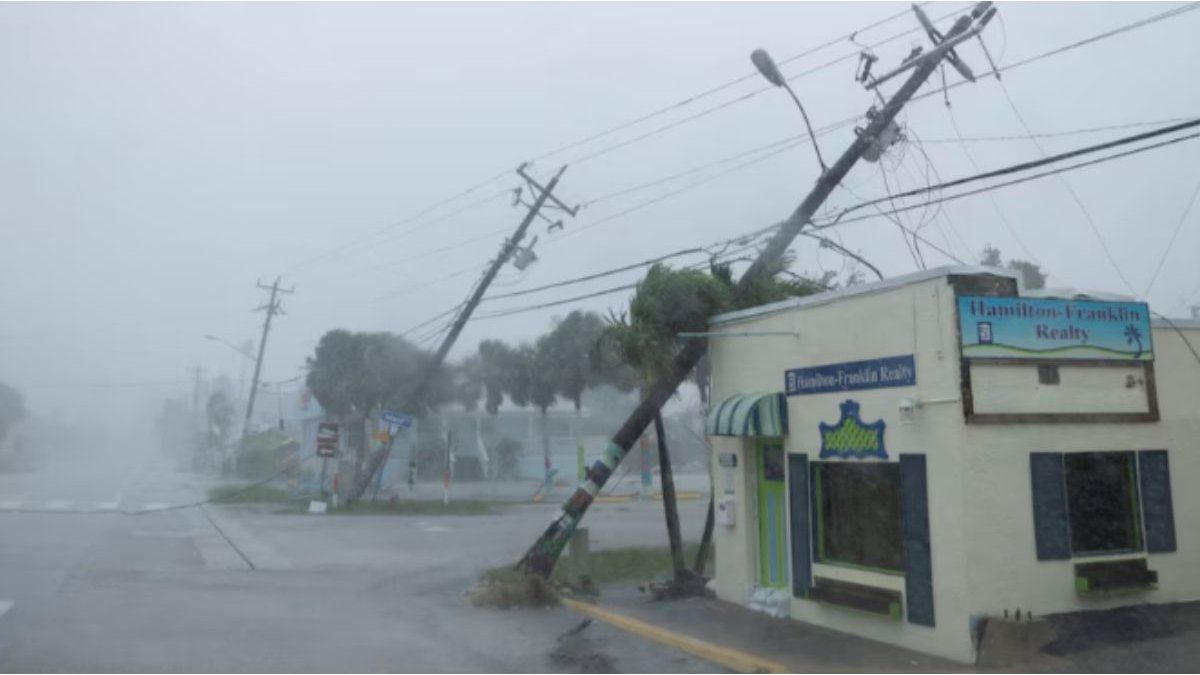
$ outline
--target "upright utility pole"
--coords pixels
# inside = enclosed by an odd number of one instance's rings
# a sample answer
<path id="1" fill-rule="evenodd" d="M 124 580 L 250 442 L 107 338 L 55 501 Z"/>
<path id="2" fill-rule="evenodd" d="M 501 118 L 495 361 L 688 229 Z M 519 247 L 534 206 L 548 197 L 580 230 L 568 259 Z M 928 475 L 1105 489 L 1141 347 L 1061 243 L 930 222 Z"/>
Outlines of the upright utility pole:
<path id="1" fill-rule="evenodd" d="M 279 285 L 281 280 L 278 276 L 271 286 L 265 286 L 260 282 L 256 283 L 259 289 L 270 291 L 269 302 L 255 310 L 266 312 L 251 384 L 248 396 L 245 418 L 242 432 L 241 449 L 244 450 L 250 427 L 252 415 L 257 393 L 265 349 L 273 317 L 277 314 L 283 313 L 281 303 L 278 298 L 280 293 L 289 294 L 293 293 L 295 289 L 281 289 Z"/>
<path id="2" fill-rule="evenodd" d="M 909 69 L 914 71 L 882 109 L 871 108 L 867 115 L 870 122 L 838 160 L 820 175 L 814 187 L 793 213 L 785 220 L 738 282 L 737 290 L 743 291 L 765 276 L 778 264 L 787 248 L 860 158 L 870 151 L 879 152 L 880 141 L 889 135 L 895 118 L 903 107 L 958 44 L 979 34 L 995 12 L 989 1 L 976 5 L 971 14 L 960 17 L 945 36 L 930 34 L 936 46 L 927 53 L 910 56 L 900 67 L 870 83 L 869 88 L 877 89 L 878 85 Z M 588 476 L 565 503 L 557 517 L 530 548 L 520 562 L 526 573 L 549 577 L 555 563 L 597 494 L 636 440 L 706 352 L 707 344 L 699 339 L 689 341 L 677 354 L 667 372 L 644 393 L 642 400 L 608 444 L 602 457 L 588 471 Z M 951 63 L 959 63 L 955 56 Z"/>
<path id="3" fill-rule="evenodd" d="M 524 249 L 520 245 L 535 218 L 549 219 L 540 212 L 550 201 L 554 208 L 573 216 L 577 213 L 579 206 L 569 207 L 552 194 L 567 167 L 563 165 L 544 187 L 525 172 L 526 164 L 517 168 L 517 173 L 526 183 L 529 190 L 536 195 L 526 214 L 512 235 L 503 242 L 499 252 L 474 288 L 453 322 L 449 331 L 438 347 L 418 386 L 414 388 L 413 405 L 420 401 L 435 372 L 443 364 L 448 353 L 498 273 L 516 255 L 515 265 L 522 269 L 536 259 L 532 251 L 532 244 Z M 365 491 L 375 473 L 387 459 L 393 445 L 390 441 L 385 448 L 372 457 L 366 471 L 362 472 L 359 482 L 355 485 L 349 501 L 356 501 Z M 561 229 L 562 222 L 551 222 L 550 229 Z M 519 189 L 513 205 L 521 202 Z"/>

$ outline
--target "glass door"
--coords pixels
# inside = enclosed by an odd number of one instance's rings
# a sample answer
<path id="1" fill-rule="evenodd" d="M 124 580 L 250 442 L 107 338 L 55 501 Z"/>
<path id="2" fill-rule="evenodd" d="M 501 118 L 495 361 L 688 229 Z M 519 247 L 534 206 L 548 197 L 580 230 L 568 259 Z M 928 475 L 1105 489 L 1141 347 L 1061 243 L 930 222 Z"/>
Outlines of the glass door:
<path id="1" fill-rule="evenodd" d="M 785 490 L 785 458 L 782 439 L 762 439 L 757 442 L 757 478 L 759 561 L 759 585 L 784 589 L 786 583 Z"/>

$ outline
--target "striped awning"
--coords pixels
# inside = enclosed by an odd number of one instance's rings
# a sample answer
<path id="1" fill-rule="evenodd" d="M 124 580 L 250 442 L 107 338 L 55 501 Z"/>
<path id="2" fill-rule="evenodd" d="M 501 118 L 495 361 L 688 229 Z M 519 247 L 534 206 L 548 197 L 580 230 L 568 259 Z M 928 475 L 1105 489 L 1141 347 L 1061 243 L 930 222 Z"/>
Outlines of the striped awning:
<path id="1" fill-rule="evenodd" d="M 736 394 L 715 405 L 711 410 L 706 420 L 706 431 L 708 435 L 723 436 L 756 436 L 779 437 L 785 436 L 788 431 L 786 396 L 782 393 L 760 393 Z"/>

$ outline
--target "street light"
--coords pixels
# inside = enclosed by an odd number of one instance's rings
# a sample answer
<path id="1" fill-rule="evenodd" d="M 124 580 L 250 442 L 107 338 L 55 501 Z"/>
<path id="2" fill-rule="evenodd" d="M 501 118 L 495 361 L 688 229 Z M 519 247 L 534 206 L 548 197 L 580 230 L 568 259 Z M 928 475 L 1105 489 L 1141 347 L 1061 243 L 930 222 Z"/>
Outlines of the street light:
<path id="1" fill-rule="evenodd" d="M 791 95 L 802 115 L 823 174 L 828 168 L 823 160 L 817 141 L 806 112 L 801 102 L 784 77 L 776 64 L 765 49 L 756 49 L 751 54 L 751 59 L 757 69 L 772 85 L 783 88 Z"/>
<path id="2" fill-rule="evenodd" d="M 211 341 L 217 342 L 228 347 L 249 360 L 254 361 L 255 359 L 254 355 L 249 354 L 233 344 L 221 338 L 210 334 L 207 334 L 202 337 Z"/>

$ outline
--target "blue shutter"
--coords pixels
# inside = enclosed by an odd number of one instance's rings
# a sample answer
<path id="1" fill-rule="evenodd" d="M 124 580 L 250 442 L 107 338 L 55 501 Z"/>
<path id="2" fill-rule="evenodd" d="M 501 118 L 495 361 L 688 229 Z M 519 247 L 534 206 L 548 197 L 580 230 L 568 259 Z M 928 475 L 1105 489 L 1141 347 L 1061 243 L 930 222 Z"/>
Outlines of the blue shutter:
<path id="1" fill-rule="evenodd" d="M 1167 450 L 1145 450 L 1138 453 L 1138 463 L 1145 529 L 1146 550 L 1150 553 L 1176 552 L 1175 532 Z"/>
<path id="2" fill-rule="evenodd" d="M 1064 560 L 1071 558 L 1071 549 L 1064 478 L 1062 453 L 1049 453 L 1035 452 L 1030 454 L 1031 479 L 1036 548 L 1038 560 Z"/>
<path id="3" fill-rule="evenodd" d="M 811 579 L 809 500 L 809 474 L 806 454 L 788 454 L 788 482 L 789 490 L 791 562 L 793 593 L 794 597 L 808 597 Z"/>
<path id="4" fill-rule="evenodd" d="M 924 454 L 901 454 L 899 458 L 903 541 L 905 560 L 905 596 L 908 622 L 933 627 L 935 623 L 927 491 L 926 458 Z"/>

